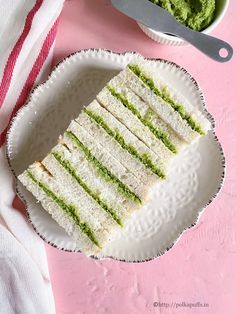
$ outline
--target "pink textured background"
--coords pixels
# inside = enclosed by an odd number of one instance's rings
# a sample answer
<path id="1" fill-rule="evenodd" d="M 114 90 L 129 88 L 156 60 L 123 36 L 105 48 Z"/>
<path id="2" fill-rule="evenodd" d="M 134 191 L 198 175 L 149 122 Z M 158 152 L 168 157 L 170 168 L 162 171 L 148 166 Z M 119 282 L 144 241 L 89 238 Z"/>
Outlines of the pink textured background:
<path id="1" fill-rule="evenodd" d="M 215 118 L 217 134 L 224 147 L 227 165 L 226 182 L 219 196 L 205 211 L 198 225 L 185 233 L 177 245 L 163 256 L 153 261 L 140 264 L 129 264 L 106 260 L 101 262 L 89 259 L 79 254 L 61 252 L 47 245 L 47 251 L 51 276 L 58 314 L 77 313 L 81 314 L 104 313 L 140 314 L 151 313 L 179 313 L 236 314 L 236 151 L 236 106 L 235 102 L 236 64 L 236 59 L 226 64 L 219 64 L 209 59 L 191 47 L 169 47 L 156 44 L 144 35 L 135 22 L 116 11 L 112 8 L 109 1 L 101 0 L 66 0 L 59 27 L 55 51 L 55 64 L 70 53 L 80 49 L 94 47 L 101 47 L 117 51 L 137 51 L 148 57 L 156 57 L 171 60 L 186 68 L 198 81 L 204 92 L 209 110 Z M 214 34 L 228 41 L 235 47 L 236 41 L 235 31 L 236 27 L 236 1 L 231 1 L 229 9 L 225 18 Z M 152 306 L 154 301 L 161 302 L 205 302 L 209 304 L 209 308 L 189 308 L 167 309 Z"/>

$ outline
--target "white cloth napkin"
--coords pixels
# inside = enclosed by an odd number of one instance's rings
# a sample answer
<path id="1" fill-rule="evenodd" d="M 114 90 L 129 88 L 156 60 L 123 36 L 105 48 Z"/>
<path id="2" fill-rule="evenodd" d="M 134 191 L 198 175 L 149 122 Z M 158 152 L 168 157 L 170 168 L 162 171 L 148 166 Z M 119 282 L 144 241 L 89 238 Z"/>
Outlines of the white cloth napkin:
<path id="1" fill-rule="evenodd" d="M 23 214 L 13 208 L 12 203 L 15 196 L 14 187 L 14 181 L 6 160 L 4 142 L 7 129 L 10 119 L 25 102 L 30 91 L 35 84 L 45 79 L 50 69 L 51 59 L 58 20 L 63 4 L 63 0 L 0 0 L 0 314 L 7 314 L 51 314 L 56 313 L 50 280 L 44 243 L 35 233 Z"/>

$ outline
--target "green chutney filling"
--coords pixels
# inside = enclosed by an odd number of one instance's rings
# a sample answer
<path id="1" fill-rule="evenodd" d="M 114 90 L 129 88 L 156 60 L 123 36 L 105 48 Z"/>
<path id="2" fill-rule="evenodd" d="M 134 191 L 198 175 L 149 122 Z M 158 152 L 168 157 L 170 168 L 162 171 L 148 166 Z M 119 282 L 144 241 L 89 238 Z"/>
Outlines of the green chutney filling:
<path id="1" fill-rule="evenodd" d="M 205 135 L 205 134 L 200 125 L 188 114 L 183 106 L 183 105 L 177 103 L 171 96 L 167 88 L 167 87 L 162 88 L 161 90 L 155 86 L 154 80 L 145 75 L 142 71 L 137 65 L 132 64 L 128 65 L 129 69 L 139 78 L 141 79 L 143 83 L 151 89 L 156 95 L 160 97 L 172 107 L 180 116 L 183 120 L 185 120 L 192 129 L 193 130 L 197 132 L 201 135 Z"/>
<path id="2" fill-rule="evenodd" d="M 102 200 L 101 199 L 98 194 L 92 191 L 76 172 L 76 171 L 69 161 L 63 158 L 62 154 L 58 152 L 52 152 L 52 154 L 55 158 L 60 164 L 62 166 L 67 170 L 76 181 L 84 190 L 89 195 L 99 204 L 102 209 L 109 213 L 112 218 L 113 218 L 115 222 L 121 226 L 123 226 L 121 220 L 118 216 L 114 209 L 110 207 Z"/>
<path id="3" fill-rule="evenodd" d="M 147 168 L 153 172 L 155 174 L 162 179 L 165 179 L 165 175 L 160 168 L 153 164 L 148 154 L 144 154 L 140 155 L 135 148 L 131 145 L 127 144 L 121 134 L 116 130 L 112 130 L 101 116 L 96 114 L 96 113 L 86 108 L 83 108 L 84 112 L 93 120 L 106 131 L 106 133 L 116 140 L 121 147 L 138 160 Z"/>
<path id="4" fill-rule="evenodd" d="M 210 25 L 214 19 L 215 15 L 216 4 L 216 0 L 149 0 L 152 2 L 160 6 L 174 16 L 179 22 L 192 29 L 197 31 L 201 31 Z"/>
<path id="5" fill-rule="evenodd" d="M 98 241 L 95 236 L 94 232 L 88 224 L 88 223 L 82 221 L 77 211 L 75 206 L 66 203 L 62 198 L 58 196 L 52 191 L 50 189 L 47 185 L 36 179 L 32 172 L 28 170 L 27 174 L 31 180 L 41 188 L 47 195 L 49 197 L 63 210 L 66 215 L 73 219 L 73 220 L 80 229 L 97 247 L 101 248 Z"/>
<path id="6" fill-rule="evenodd" d="M 109 86 L 107 86 L 108 89 L 113 96 L 118 100 L 128 109 L 141 121 L 144 126 L 148 127 L 148 128 L 154 135 L 157 139 L 162 141 L 162 143 L 172 152 L 177 154 L 177 150 L 174 144 L 170 141 L 167 133 L 159 129 L 152 124 L 150 120 L 142 116 L 139 111 L 135 106 L 135 105 L 130 102 L 124 95 L 117 92 L 113 87 Z"/>
<path id="7" fill-rule="evenodd" d="M 86 157 L 89 162 L 91 162 L 101 177 L 108 182 L 115 184 L 117 186 L 117 190 L 123 195 L 127 198 L 135 202 L 142 203 L 140 198 L 132 191 L 130 190 L 128 186 L 121 181 L 109 170 L 98 160 L 82 142 L 78 139 L 74 133 L 70 131 L 66 131 L 65 134 L 71 139 L 72 139 L 75 144 L 82 150 Z"/>

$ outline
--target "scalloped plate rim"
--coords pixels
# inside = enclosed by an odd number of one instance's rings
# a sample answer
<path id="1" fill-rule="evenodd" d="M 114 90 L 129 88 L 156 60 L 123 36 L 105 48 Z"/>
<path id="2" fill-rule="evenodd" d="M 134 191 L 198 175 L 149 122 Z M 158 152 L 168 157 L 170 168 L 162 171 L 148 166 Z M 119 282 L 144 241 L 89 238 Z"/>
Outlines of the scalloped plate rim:
<path id="1" fill-rule="evenodd" d="M 50 245 L 60 250 L 68 252 L 82 252 L 79 250 L 73 250 L 60 247 L 53 243 L 49 241 L 39 232 L 31 219 L 30 212 L 28 206 L 28 202 L 20 192 L 18 188 L 19 181 L 18 180 L 14 168 L 11 163 L 10 140 L 10 135 L 13 128 L 16 120 L 23 110 L 27 110 L 30 106 L 33 95 L 52 78 L 55 72 L 59 71 L 59 69 L 67 59 L 79 54 L 93 52 L 103 52 L 107 54 L 113 54 L 119 56 L 124 56 L 128 54 L 133 55 L 141 55 L 134 51 L 119 52 L 115 52 L 107 49 L 97 48 L 89 48 L 77 51 L 70 54 L 61 60 L 58 64 L 54 66 L 50 74 L 45 81 L 35 86 L 32 90 L 27 100 L 25 105 L 20 108 L 13 117 L 9 125 L 6 137 L 6 157 L 11 171 L 15 179 L 15 183 L 16 193 L 25 205 L 26 212 L 27 218 L 34 230 L 40 238 Z M 186 69 L 172 61 L 160 58 L 144 58 L 148 60 L 157 61 L 171 65 L 175 67 L 179 70 L 185 73 L 188 77 L 194 84 L 198 91 L 202 101 L 204 114 L 208 117 L 212 124 L 212 132 L 215 141 L 221 153 L 221 167 L 222 165 L 221 179 L 219 182 L 218 187 L 215 193 L 208 201 L 205 206 L 198 209 L 197 216 L 195 220 L 187 227 L 182 230 L 176 237 L 172 244 L 164 250 L 153 257 L 142 260 L 127 260 L 118 258 L 111 256 L 102 257 L 101 259 L 111 259 L 124 262 L 135 263 L 147 262 L 155 259 L 163 255 L 175 245 L 179 242 L 183 235 L 190 229 L 194 228 L 198 223 L 204 211 L 209 204 L 216 198 L 220 191 L 224 183 L 226 167 L 224 150 L 222 146 L 215 133 L 215 122 L 213 116 L 207 111 L 204 96 L 202 90 L 197 82 L 193 77 Z M 95 259 L 99 259 L 95 256 L 89 256 Z"/>

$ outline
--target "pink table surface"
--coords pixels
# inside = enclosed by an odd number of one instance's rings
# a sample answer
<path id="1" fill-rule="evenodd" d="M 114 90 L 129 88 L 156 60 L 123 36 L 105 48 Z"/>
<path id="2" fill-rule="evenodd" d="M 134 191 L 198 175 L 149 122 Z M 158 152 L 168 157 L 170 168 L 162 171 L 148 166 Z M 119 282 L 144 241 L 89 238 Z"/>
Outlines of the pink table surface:
<path id="1" fill-rule="evenodd" d="M 208 108 L 215 118 L 216 122 L 216 131 L 225 151 L 227 167 L 226 178 L 224 186 L 216 200 L 206 209 L 197 226 L 186 232 L 175 246 L 163 256 L 153 261 L 137 264 L 128 264 L 111 260 L 97 261 L 87 258 L 80 254 L 62 252 L 46 244 L 50 271 L 58 314 L 80 313 L 106 313 L 143 314 L 147 313 L 236 314 L 236 151 L 236 109 L 235 98 L 236 58 L 226 64 L 219 64 L 209 59 L 191 47 L 168 47 L 157 44 L 145 36 L 134 21 L 124 16 L 111 7 L 110 2 L 105 0 L 70 0 L 65 3 L 59 26 L 55 50 L 54 63 L 58 62 L 67 55 L 80 49 L 94 47 L 101 47 L 117 51 L 137 51 L 148 57 L 155 57 L 171 60 L 184 67 L 196 78 L 204 92 Z M 232 0 L 225 18 L 214 34 L 236 46 L 236 2 Z M 180 307 L 176 309 L 157 306 L 153 307 L 153 302 L 180 303 L 201 302 L 210 304 L 206 308 L 196 307 L 191 308 Z"/>

